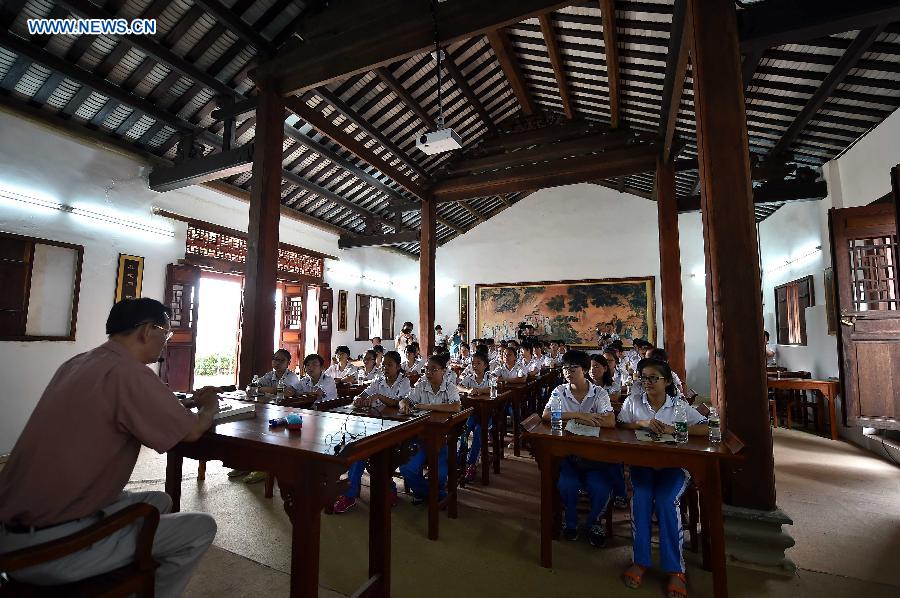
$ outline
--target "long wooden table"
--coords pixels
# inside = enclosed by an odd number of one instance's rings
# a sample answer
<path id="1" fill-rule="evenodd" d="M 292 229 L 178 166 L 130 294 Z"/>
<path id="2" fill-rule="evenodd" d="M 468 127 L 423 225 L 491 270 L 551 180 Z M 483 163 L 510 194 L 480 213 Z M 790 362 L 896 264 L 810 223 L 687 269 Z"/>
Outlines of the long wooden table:
<path id="1" fill-rule="evenodd" d="M 540 558 L 541 566 L 552 567 L 552 539 L 558 539 L 561 525 L 560 516 L 560 499 L 556 489 L 559 461 L 570 455 L 603 462 L 624 463 L 647 467 L 683 467 L 690 471 L 694 484 L 701 493 L 701 514 L 705 540 L 710 544 L 704 546 L 714 578 L 714 595 L 718 598 L 727 598 L 727 592 L 725 551 L 720 469 L 722 460 L 733 460 L 744 445 L 733 434 L 727 433 L 722 443 L 710 444 L 706 438 L 691 437 L 688 443 L 677 446 L 637 440 L 634 430 L 616 429 L 602 429 L 600 438 L 575 435 L 565 431 L 554 434 L 536 413 L 523 422 L 523 440 L 528 443 L 540 469 L 541 481 L 541 541 Z"/>
<path id="2" fill-rule="evenodd" d="M 436 541 L 439 537 L 439 512 L 442 505 L 446 505 L 449 518 L 455 519 L 458 515 L 457 489 L 459 480 L 459 467 L 457 460 L 456 448 L 462 427 L 474 410 L 470 407 L 454 413 L 421 411 L 416 415 L 402 414 L 396 407 L 385 407 L 381 409 L 367 408 L 355 408 L 349 405 L 333 409 L 332 413 L 351 415 L 364 415 L 374 418 L 382 418 L 387 421 L 406 421 L 414 417 L 424 419 L 426 424 L 423 433 L 419 436 L 425 445 L 429 474 L 428 479 L 429 487 L 427 501 L 427 534 L 429 539 Z M 439 500 L 439 478 L 438 473 L 439 453 L 444 445 L 448 445 L 448 468 L 447 495 L 443 501 Z"/>
<path id="3" fill-rule="evenodd" d="M 836 380 L 824 380 L 793 378 L 767 378 L 767 384 L 769 389 L 786 390 L 811 391 L 816 392 L 819 408 L 816 413 L 816 427 L 818 432 L 824 434 L 822 418 L 819 414 L 823 409 L 823 400 L 827 398 L 831 439 L 839 440 L 836 413 L 836 398 L 840 391 L 840 382 Z"/>
<path id="4" fill-rule="evenodd" d="M 494 473 L 499 474 L 503 448 L 501 432 L 502 426 L 500 420 L 506 418 L 506 406 L 509 402 L 511 391 L 499 393 L 495 399 L 487 395 L 472 396 L 461 392 L 461 402 L 464 407 L 471 407 L 479 417 L 481 450 L 480 456 L 481 466 L 481 483 L 486 486 L 490 484 L 490 465 L 493 464 Z M 490 438 L 492 447 L 492 455 L 489 451 L 488 439 Z M 495 425 L 490 426 L 490 421 L 493 416 Z"/>
<path id="5" fill-rule="evenodd" d="M 347 484 L 339 481 L 351 464 L 361 459 L 369 459 L 372 491 L 369 527 L 369 578 L 355 596 L 390 597 L 391 542 L 389 488 L 392 472 L 398 466 L 395 448 L 423 434 L 428 418 L 421 416 L 401 421 L 298 409 L 258 403 L 255 418 L 219 423 L 196 442 L 179 444 L 169 452 L 166 476 L 166 492 L 172 497 L 174 513 L 180 509 L 183 458 L 203 460 L 220 460 L 228 467 L 245 470 L 259 470 L 273 472 L 278 481 L 285 508 L 292 522 L 292 545 L 290 597 L 314 598 L 318 596 L 320 521 L 322 508 L 332 504 Z M 292 412 L 303 416 L 303 430 L 291 432 L 284 427 L 271 428 L 267 422 Z"/>

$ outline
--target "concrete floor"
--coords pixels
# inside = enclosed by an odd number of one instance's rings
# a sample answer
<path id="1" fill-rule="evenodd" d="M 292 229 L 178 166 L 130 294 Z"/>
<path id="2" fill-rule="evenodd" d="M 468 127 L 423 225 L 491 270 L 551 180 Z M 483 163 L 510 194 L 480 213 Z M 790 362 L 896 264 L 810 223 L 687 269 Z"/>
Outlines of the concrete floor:
<path id="1" fill-rule="evenodd" d="M 796 577 L 785 578 L 729 566 L 730 596 L 897 597 L 900 593 L 900 569 L 894 565 L 900 546 L 900 468 L 844 442 L 836 442 L 801 432 L 775 429 L 776 480 L 779 506 L 796 521 L 790 532 L 798 543 L 788 554 L 799 568 Z M 441 541 L 429 542 L 424 536 L 424 509 L 403 502 L 393 513 L 393 595 L 398 597 L 453 596 L 470 593 L 475 582 L 480 596 L 560 595 L 584 591 L 625 594 L 617 575 L 630 556 L 629 541 L 619 526 L 610 549 L 595 551 L 584 542 L 554 544 L 554 570 L 537 566 L 538 530 L 531 518 L 502 516 L 473 508 L 461 508 L 459 520 L 441 519 Z M 219 463 L 209 463 L 206 481 L 201 484 L 186 479 L 183 485 L 183 508 L 211 512 L 220 526 L 216 541 L 188 588 L 187 596 L 287 596 L 289 561 L 289 524 L 279 501 L 262 498 L 262 484 L 250 486 L 228 481 Z M 345 516 L 322 516 L 321 596 L 333 597 L 350 594 L 365 576 L 367 510 L 363 503 Z M 166 458 L 147 450 L 143 451 L 129 488 L 161 490 Z M 691 596 L 711 596 L 711 577 L 687 554 Z M 626 593 L 630 596 L 661 596 L 663 577 L 649 574 L 642 590 Z M 196 477 L 193 462 L 185 462 L 185 478 Z"/>

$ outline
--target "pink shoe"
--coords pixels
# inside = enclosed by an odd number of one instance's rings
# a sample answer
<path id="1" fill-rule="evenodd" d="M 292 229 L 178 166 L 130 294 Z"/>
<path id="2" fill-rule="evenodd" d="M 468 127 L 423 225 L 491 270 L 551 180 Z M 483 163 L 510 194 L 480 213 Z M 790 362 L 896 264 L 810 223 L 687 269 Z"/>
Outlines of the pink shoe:
<path id="1" fill-rule="evenodd" d="M 344 495 L 341 495 L 335 502 L 333 508 L 333 512 L 336 514 L 341 514 L 347 512 L 351 508 L 356 505 L 357 500 L 355 498 L 351 498 Z"/>
<path id="2" fill-rule="evenodd" d="M 465 482 L 468 483 L 475 481 L 477 477 L 477 466 L 473 464 L 474 465 L 468 465 L 465 472 L 464 479 Z"/>

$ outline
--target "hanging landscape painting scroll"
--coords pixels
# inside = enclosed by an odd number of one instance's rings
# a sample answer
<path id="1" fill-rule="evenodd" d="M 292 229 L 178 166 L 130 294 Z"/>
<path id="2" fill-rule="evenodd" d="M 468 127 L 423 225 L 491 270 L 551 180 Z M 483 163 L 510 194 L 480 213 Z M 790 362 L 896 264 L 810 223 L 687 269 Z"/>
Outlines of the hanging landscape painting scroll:
<path id="1" fill-rule="evenodd" d="M 643 338 L 655 344 L 655 294 L 653 277 L 633 278 L 476 285 L 476 335 L 483 338 L 514 339 L 520 322 L 535 326 L 535 334 L 544 339 L 559 339 L 574 347 L 593 348 L 597 346 L 597 331 L 619 334 L 626 346 L 632 339 Z"/>

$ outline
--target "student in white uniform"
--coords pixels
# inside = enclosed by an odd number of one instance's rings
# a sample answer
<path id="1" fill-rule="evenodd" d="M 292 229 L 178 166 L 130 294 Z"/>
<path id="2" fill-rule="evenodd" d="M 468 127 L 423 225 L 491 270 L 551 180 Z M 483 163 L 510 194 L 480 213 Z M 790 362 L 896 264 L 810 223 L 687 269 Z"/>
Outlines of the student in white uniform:
<path id="1" fill-rule="evenodd" d="M 633 562 L 623 574 L 623 581 L 631 588 L 640 587 L 645 570 L 652 565 L 651 552 L 652 520 L 654 512 L 659 525 L 660 568 L 669 574 L 667 592 L 669 596 L 687 596 L 685 568 L 683 557 L 683 533 L 680 509 L 680 498 L 689 483 L 690 475 L 685 469 L 671 467 L 657 468 L 631 466 L 632 492 Z M 687 417 L 689 435 L 704 436 L 709 433 L 705 418 L 685 402 L 675 397 L 671 368 L 667 363 L 652 359 L 644 359 L 637 364 L 643 393 L 627 397 L 618 417 L 621 427 L 628 429 L 645 429 L 658 433 L 674 433 L 676 404 L 683 403 Z"/>
<path id="2" fill-rule="evenodd" d="M 400 362 L 400 355 L 395 351 L 389 351 L 385 354 L 384 365 L 384 377 L 377 379 L 357 396 L 352 404 L 357 408 L 373 407 L 377 408 L 384 406 L 397 407 L 401 401 L 409 395 L 411 388 L 408 380 L 402 373 Z M 348 473 L 348 479 L 350 486 L 347 493 L 338 497 L 333 507 L 334 514 L 342 514 L 355 506 L 360 493 L 361 481 L 366 462 L 362 460 L 352 464 Z M 397 502 L 396 487 L 394 485 L 390 499 L 393 507 Z"/>
<path id="3" fill-rule="evenodd" d="M 538 340 L 534 340 L 532 345 L 534 358 L 540 365 L 541 368 L 547 367 L 545 360 L 544 345 L 543 341 Z"/>
<path id="4" fill-rule="evenodd" d="M 409 394 L 407 398 L 400 401 L 401 411 L 408 412 L 413 408 L 431 411 L 456 412 L 460 411 L 460 399 L 458 390 L 455 385 L 448 384 L 445 379 L 446 368 L 441 358 L 432 356 L 428 361 L 423 376 Z M 423 474 L 427 458 L 425 447 L 420 444 L 417 451 L 406 464 L 402 465 L 399 470 L 416 501 L 423 501 L 427 499 L 428 491 L 428 483 Z M 438 470 L 439 500 L 446 496 L 446 487 L 448 472 L 448 448 L 446 444 L 440 450 L 438 461 Z"/>
<path id="5" fill-rule="evenodd" d="M 590 373 L 590 377 L 593 383 L 603 388 L 609 396 L 611 401 L 614 405 L 621 401 L 621 384 L 616 382 L 614 378 L 612 369 L 608 361 L 603 355 L 597 354 L 590 355 L 591 362 Z"/>
<path id="6" fill-rule="evenodd" d="M 357 374 L 357 368 L 350 363 L 351 352 L 348 346 L 338 346 L 335 352 L 336 363 L 334 363 L 327 369 L 325 373 L 337 382 L 341 382 L 351 384 L 356 382 Z"/>
<path id="7" fill-rule="evenodd" d="M 511 347 L 507 347 L 504 351 L 504 361 L 491 372 L 501 381 L 512 384 L 525 384 L 527 375 L 519 363 L 516 350 Z"/>
<path id="8" fill-rule="evenodd" d="M 323 371 L 324 361 L 318 354 L 310 354 L 305 357 L 303 362 L 306 373 L 293 387 L 297 394 L 313 394 L 317 396 L 315 404 L 325 401 L 337 400 L 337 390 L 335 380 Z"/>
<path id="9" fill-rule="evenodd" d="M 646 358 L 654 359 L 668 363 L 668 356 L 665 350 L 661 348 L 652 348 L 646 352 Z M 684 398 L 684 385 L 677 372 L 672 371 L 672 377 L 676 392 L 676 396 L 679 398 Z"/>
<path id="10" fill-rule="evenodd" d="M 520 349 L 521 353 L 520 364 L 529 380 L 536 378 L 540 375 L 542 366 L 541 362 L 534 357 L 533 347 L 530 342 L 523 342 Z"/>
<path id="11" fill-rule="evenodd" d="M 403 368 L 406 375 L 417 374 L 421 374 L 425 363 L 418 355 L 416 346 L 407 347 L 406 354 L 406 359 L 403 364 Z"/>
<path id="12" fill-rule="evenodd" d="M 456 356 L 453 360 L 457 365 L 461 366 L 464 370 L 468 370 L 471 365 L 471 353 L 469 345 L 466 342 L 459 345 L 459 350 Z"/>
<path id="13" fill-rule="evenodd" d="M 565 512 L 565 526 L 562 535 L 568 540 L 575 540 L 578 536 L 577 504 L 580 490 L 587 490 L 591 507 L 585 525 L 590 543 L 598 548 L 606 545 L 606 534 L 601 518 L 608 505 L 613 485 L 613 477 L 619 472 L 615 464 L 597 462 L 569 455 L 560 462 L 558 488 Z M 557 400 L 561 401 L 563 421 L 574 420 L 584 425 L 608 428 L 615 428 L 615 417 L 609 397 L 603 388 L 594 384 L 588 377 L 591 361 L 586 352 L 574 350 L 564 353 L 562 370 L 566 381 L 553 390 L 543 415 L 544 421 L 551 421 L 551 405 Z"/>
<path id="14" fill-rule="evenodd" d="M 376 358 L 376 367 L 381 371 L 383 364 L 383 359 L 386 351 L 383 345 L 376 345 L 371 349 L 375 352 Z"/>
<path id="15" fill-rule="evenodd" d="M 436 325 L 434 329 L 435 334 L 434 341 L 435 347 L 447 346 L 448 342 L 448 336 L 444 334 L 441 325 Z"/>
<path id="16" fill-rule="evenodd" d="M 465 392 L 473 396 L 488 395 L 490 391 L 490 382 L 489 359 L 486 353 L 477 353 L 471 359 L 472 365 L 470 371 L 463 374 L 458 384 L 461 393 Z M 465 482 L 472 482 L 476 479 L 478 463 L 481 449 L 481 427 L 479 415 L 473 413 L 466 422 L 467 429 L 473 433 L 473 437 L 467 457 L 467 465 L 465 473 Z"/>
<path id="17" fill-rule="evenodd" d="M 549 345 L 548 358 L 548 365 L 552 367 L 556 366 L 560 363 L 562 355 L 560 351 L 560 345 L 562 341 L 558 340 L 552 340 Z"/>
<path id="18" fill-rule="evenodd" d="M 413 327 L 412 322 L 405 322 L 402 327 L 400 332 L 395 340 L 395 348 L 403 357 L 405 354 L 407 349 L 411 343 L 416 342 L 416 336 L 412 333 Z"/>
<path id="19" fill-rule="evenodd" d="M 770 335 L 768 331 L 764 331 L 765 343 L 765 348 L 766 366 L 773 367 L 777 366 L 777 345 L 770 342 Z"/>
<path id="20" fill-rule="evenodd" d="M 377 365 L 377 352 L 373 349 L 368 349 L 363 358 L 363 367 L 357 370 L 357 381 L 359 381 L 359 374 L 362 373 L 362 383 L 372 382 L 382 375 L 382 370 Z"/>
<path id="21" fill-rule="evenodd" d="M 298 376 L 288 368 L 291 360 L 291 354 L 285 349 L 279 349 L 274 354 L 272 360 L 273 369 L 259 378 L 259 391 L 262 392 L 272 394 L 276 391 L 276 384 L 279 379 L 283 379 L 285 385 L 286 395 L 289 391 L 289 387 L 295 386 L 298 381 Z"/>

